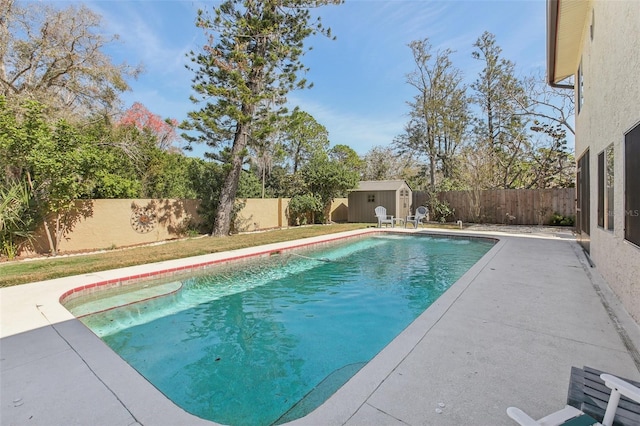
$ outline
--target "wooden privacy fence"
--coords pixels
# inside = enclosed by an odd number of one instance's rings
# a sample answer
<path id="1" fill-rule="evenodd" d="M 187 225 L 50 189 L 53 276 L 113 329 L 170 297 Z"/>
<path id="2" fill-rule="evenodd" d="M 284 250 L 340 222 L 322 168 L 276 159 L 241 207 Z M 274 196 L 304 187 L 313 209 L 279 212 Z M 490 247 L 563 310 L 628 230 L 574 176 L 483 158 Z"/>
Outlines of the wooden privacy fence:
<path id="1" fill-rule="evenodd" d="M 465 222 L 527 225 L 540 225 L 549 224 L 553 214 L 556 213 L 566 217 L 575 217 L 575 188 L 558 188 L 554 189 L 514 189 L 471 191 L 451 191 L 439 193 L 438 197 L 442 202 L 446 202 L 454 211 L 453 217 L 450 217 L 446 220 L 461 220 Z M 429 198 L 427 192 L 415 192 L 413 194 L 413 206 L 428 205 Z"/>

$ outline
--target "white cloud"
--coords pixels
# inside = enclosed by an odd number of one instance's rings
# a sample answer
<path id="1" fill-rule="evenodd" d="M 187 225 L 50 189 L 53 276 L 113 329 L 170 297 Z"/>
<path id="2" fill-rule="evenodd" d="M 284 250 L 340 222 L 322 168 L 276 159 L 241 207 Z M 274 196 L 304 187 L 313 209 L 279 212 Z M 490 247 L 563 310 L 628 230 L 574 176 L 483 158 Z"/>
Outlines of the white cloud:
<path id="1" fill-rule="evenodd" d="M 194 47 L 194 37 L 195 29 L 194 22 L 196 11 L 186 3 L 170 1 L 162 2 L 160 7 L 154 6 L 154 2 L 135 2 L 127 1 L 108 3 L 97 1 L 88 3 L 89 7 L 98 12 L 103 17 L 106 28 L 109 32 L 120 36 L 120 42 L 118 46 L 113 46 L 114 54 L 125 50 L 129 63 L 137 64 L 142 62 L 146 73 L 168 75 L 178 72 L 183 72 L 186 61 L 185 53 Z M 167 13 L 166 8 L 177 9 L 175 13 Z"/>

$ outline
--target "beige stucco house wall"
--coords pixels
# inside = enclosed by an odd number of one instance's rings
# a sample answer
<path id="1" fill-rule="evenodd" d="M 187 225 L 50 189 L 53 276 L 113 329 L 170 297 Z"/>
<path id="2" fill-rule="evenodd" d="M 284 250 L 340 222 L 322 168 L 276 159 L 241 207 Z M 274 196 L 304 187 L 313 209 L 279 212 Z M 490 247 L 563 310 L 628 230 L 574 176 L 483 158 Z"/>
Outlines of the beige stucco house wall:
<path id="1" fill-rule="evenodd" d="M 548 75 L 550 83 L 564 83 L 559 80 L 568 72 L 574 75 L 574 89 L 576 96 L 576 159 L 589 152 L 589 241 L 588 247 L 592 261 L 635 320 L 640 323 L 640 247 L 625 240 L 625 214 L 632 214 L 625 210 L 625 135 L 640 124 L 640 1 L 617 1 L 597 0 L 578 2 L 571 2 L 564 0 L 548 0 Z M 613 215 L 608 217 L 613 220 L 613 231 L 598 225 L 598 155 L 613 147 Z"/>

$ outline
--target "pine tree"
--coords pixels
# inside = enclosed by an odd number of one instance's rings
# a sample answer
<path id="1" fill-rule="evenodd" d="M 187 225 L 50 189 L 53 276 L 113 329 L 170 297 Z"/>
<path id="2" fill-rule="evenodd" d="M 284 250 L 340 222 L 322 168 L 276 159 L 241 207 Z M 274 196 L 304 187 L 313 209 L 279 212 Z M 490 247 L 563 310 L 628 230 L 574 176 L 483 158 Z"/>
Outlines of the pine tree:
<path id="1" fill-rule="evenodd" d="M 284 112 L 283 105 L 288 91 L 311 86 L 299 74 L 307 70 L 300 60 L 305 52 L 304 42 L 307 37 L 319 33 L 330 36 L 330 30 L 323 28 L 319 18 L 312 21 L 310 8 L 333 3 L 339 4 L 342 0 L 227 0 L 213 10 L 213 14 L 200 10 L 195 24 L 204 31 L 208 41 L 199 52 L 189 52 L 192 64 L 189 68 L 195 73 L 192 86 L 196 94 L 191 99 L 201 108 L 189 113 L 189 119 L 182 125 L 184 129 L 197 131 L 198 136 L 185 136 L 191 142 L 202 142 L 220 151 L 207 153 L 208 157 L 224 162 L 226 175 L 220 194 L 212 234 L 218 236 L 228 235 L 231 228 L 232 214 L 242 167 L 250 145 L 255 141 L 263 140 L 275 127 L 279 115 Z"/>
<path id="2" fill-rule="evenodd" d="M 482 117 L 478 119 L 475 130 L 476 138 L 476 149 L 486 151 L 489 170 L 488 181 L 483 185 L 487 188 L 511 188 L 518 187 L 522 172 L 522 157 L 528 149 L 529 143 L 525 123 L 522 116 L 518 114 L 519 106 L 515 100 L 523 96 L 524 92 L 521 82 L 516 78 L 514 72 L 515 64 L 501 57 L 502 50 L 497 44 L 494 35 L 488 32 L 484 32 L 474 45 L 477 50 L 472 53 L 474 58 L 484 62 L 485 67 L 479 74 L 478 78 L 471 86 L 476 92 L 475 100 L 482 110 Z"/>

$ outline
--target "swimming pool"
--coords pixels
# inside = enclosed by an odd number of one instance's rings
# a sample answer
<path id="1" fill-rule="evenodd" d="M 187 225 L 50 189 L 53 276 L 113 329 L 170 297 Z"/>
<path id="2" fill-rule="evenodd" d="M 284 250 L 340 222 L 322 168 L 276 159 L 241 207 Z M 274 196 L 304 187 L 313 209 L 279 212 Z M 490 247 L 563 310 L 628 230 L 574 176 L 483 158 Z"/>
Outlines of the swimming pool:
<path id="1" fill-rule="evenodd" d="M 106 305 L 91 308 L 102 312 L 88 315 L 86 304 L 75 302 L 71 309 L 99 336 L 162 392 L 187 411 L 204 418 L 227 424 L 265 424 L 282 423 L 305 415 L 320 404 L 383 348 L 493 246 L 493 241 L 463 238 L 448 238 L 386 234 L 295 253 L 283 253 L 264 259 L 216 268 L 213 276 L 200 275 L 134 289 L 148 292 L 158 288 L 161 297 L 136 296 L 147 300 L 104 311 Z M 120 300 L 127 302 L 127 293 Z"/>

